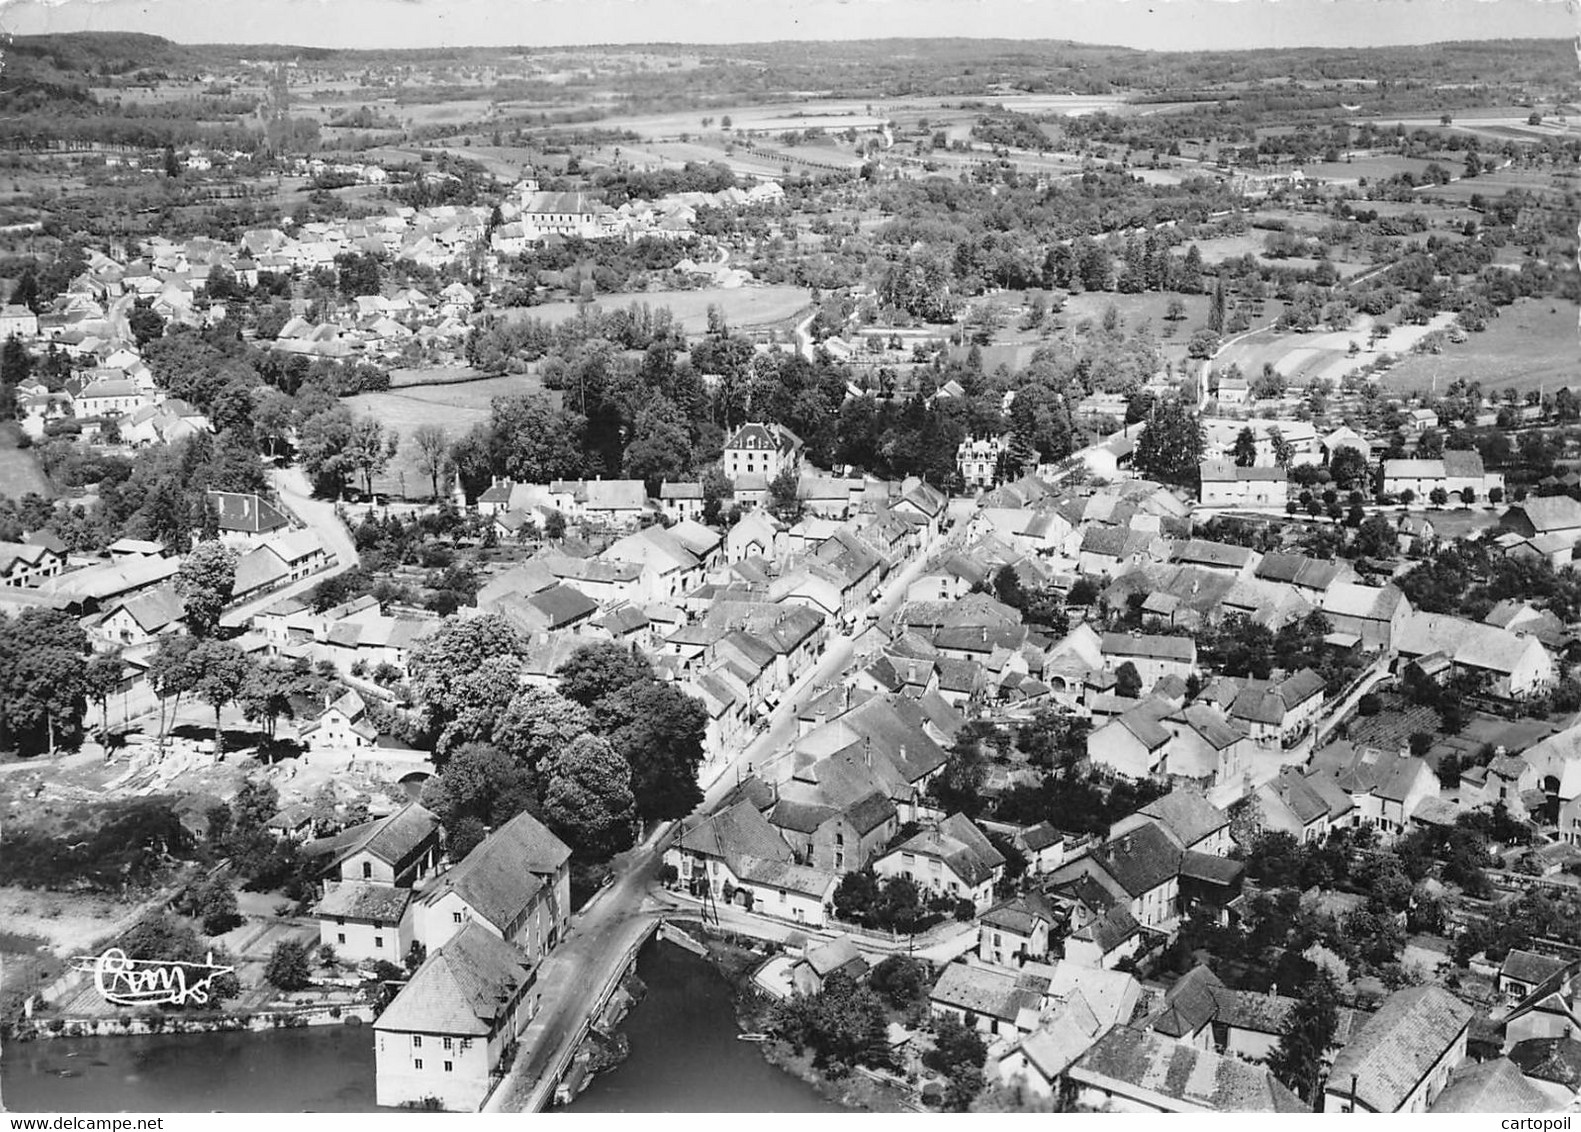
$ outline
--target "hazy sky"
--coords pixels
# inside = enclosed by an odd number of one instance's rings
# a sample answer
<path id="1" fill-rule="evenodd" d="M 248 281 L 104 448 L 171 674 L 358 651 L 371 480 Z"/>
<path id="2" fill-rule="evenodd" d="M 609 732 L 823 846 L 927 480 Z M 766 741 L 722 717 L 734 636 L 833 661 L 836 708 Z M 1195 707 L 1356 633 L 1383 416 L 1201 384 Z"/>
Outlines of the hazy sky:
<path id="1" fill-rule="evenodd" d="M 1563 0 L 0 0 L 0 29 L 20 35 L 45 31 L 122 30 L 150 32 L 188 43 L 272 43 L 351 47 L 672 42 L 744 42 L 785 39 L 971 36 L 1068 39 L 1158 49 L 1285 46 L 1356 46 L 1468 39 L 1574 36 L 1577 19 Z"/>

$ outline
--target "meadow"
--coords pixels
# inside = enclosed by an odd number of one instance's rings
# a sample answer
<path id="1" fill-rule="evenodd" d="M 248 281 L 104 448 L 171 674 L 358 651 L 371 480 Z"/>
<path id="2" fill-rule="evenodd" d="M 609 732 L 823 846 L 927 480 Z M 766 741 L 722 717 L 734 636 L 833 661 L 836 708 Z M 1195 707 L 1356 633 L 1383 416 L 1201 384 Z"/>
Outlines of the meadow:
<path id="1" fill-rule="evenodd" d="M 1389 393 L 1406 394 L 1436 387 L 1441 392 L 1457 378 L 1480 382 L 1485 390 L 1513 388 L 1520 392 L 1543 387 L 1550 393 L 1562 386 L 1581 386 L 1581 307 L 1555 298 L 1523 299 L 1502 310 L 1500 317 L 1489 322 L 1486 331 L 1469 335 L 1465 343 L 1448 345 L 1439 355 L 1414 355 L 1400 361 L 1384 379 L 1384 387 Z"/>
<path id="2" fill-rule="evenodd" d="M 707 311 L 710 305 L 720 308 L 731 328 L 767 326 L 784 321 L 811 304 L 811 293 L 807 288 L 785 285 L 770 285 L 733 288 L 704 288 L 680 291 L 654 291 L 603 296 L 594 304 L 605 309 L 617 309 L 640 303 L 655 309 L 668 308 L 688 334 L 699 334 L 707 330 Z M 575 317 L 581 306 L 579 302 L 566 301 L 515 309 L 508 314 L 518 318 L 534 318 L 556 323 Z"/>
<path id="3" fill-rule="evenodd" d="M 342 399 L 357 416 L 374 416 L 389 429 L 394 429 L 401 435 L 401 446 L 382 477 L 375 477 L 375 488 L 424 499 L 430 494 L 430 479 L 416 466 L 416 454 L 408 439 L 416 428 L 425 424 L 440 424 L 451 439 L 459 438 L 476 424 L 488 423 L 491 401 L 496 397 L 543 391 L 556 402 L 559 394 L 544 389 L 536 377 L 529 375 L 511 375 L 460 382 L 404 387 L 385 392 L 363 393 Z"/>
<path id="4" fill-rule="evenodd" d="M 0 497 L 18 498 L 30 492 L 36 493 L 46 498 L 52 498 L 55 493 L 33 452 L 16 446 L 22 435 L 18 424 L 8 423 L 0 426 Z"/>

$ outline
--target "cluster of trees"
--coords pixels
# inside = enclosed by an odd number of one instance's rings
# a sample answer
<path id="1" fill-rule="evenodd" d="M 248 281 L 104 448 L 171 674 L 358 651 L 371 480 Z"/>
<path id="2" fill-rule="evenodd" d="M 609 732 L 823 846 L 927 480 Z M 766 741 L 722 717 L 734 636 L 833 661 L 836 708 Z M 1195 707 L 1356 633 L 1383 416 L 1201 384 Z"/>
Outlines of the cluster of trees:
<path id="1" fill-rule="evenodd" d="M 116 896 L 145 891 L 159 884 L 182 862 L 193 859 L 198 844 L 174 810 L 171 798 L 154 797 L 84 806 L 68 814 L 57 827 L 10 821 L 0 833 L 0 883 L 31 888 L 92 892 Z"/>
<path id="2" fill-rule="evenodd" d="M 1196 637 L 1199 657 L 1205 667 L 1228 676 L 1268 679 L 1274 667 L 1290 671 L 1311 668 L 1324 678 L 1331 689 L 1342 688 L 1360 667 L 1359 662 L 1343 657 L 1324 645 L 1324 639 L 1332 630 L 1331 623 L 1321 611 L 1312 611 L 1302 618 L 1286 622 L 1276 632 L 1242 614 L 1229 615 L 1216 624 L 1198 631 Z"/>
<path id="3" fill-rule="evenodd" d="M 1581 581 L 1567 571 L 1556 570 L 1545 561 L 1503 555 L 1487 540 L 1457 540 L 1419 562 L 1394 582 L 1411 601 L 1414 607 L 1428 612 L 1453 614 L 1479 622 L 1497 602 L 1513 598 L 1531 602 L 1535 607 L 1549 609 L 1566 625 L 1581 616 Z"/>
<path id="4" fill-rule="evenodd" d="M 844 974 L 838 972 L 826 979 L 820 992 L 812 995 L 795 995 L 775 1005 L 769 1021 L 770 1032 L 799 1051 L 806 1050 L 812 1053 L 814 1067 L 834 1077 L 844 1076 L 857 1065 L 880 1069 L 897 1068 L 887 1037 L 888 1016 L 879 995 Z"/>
<path id="5" fill-rule="evenodd" d="M 587 645 L 571 656 L 557 673 L 557 688 L 523 687 L 521 677 L 528 643 L 509 623 L 493 615 L 450 621 L 416 650 L 412 663 L 412 691 L 420 709 L 415 723 L 421 743 L 432 744 L 441 771 L 425 790 L 425 801 L 448 826 L 453 853 L 462 854 L 482 839 L 485 827 L 496 827 L 524 810 L 532 812 L 570 844 L 579 861 L 597 864 L 631 845 L 638 823 L 683 817 L 702 799 L 696 780 L 707 716 L 699 702 L 658 679 L 646 657 L 612 644 Z"/>
<path id="6" fill-rule="evenodd" d="M 970 918 L 972 911 L 970 901 L 958 901 L 942 894 L 929 898 L 912 879 L 904 877 L 879 878 L 868 869 L 845 874 L 834 892 L 833 905 L 836 916 L 848 922 L 879 930 L 915 934 L 925 931 L 951 915 L 959 915 L 965 904 L 965 918 Z"/>

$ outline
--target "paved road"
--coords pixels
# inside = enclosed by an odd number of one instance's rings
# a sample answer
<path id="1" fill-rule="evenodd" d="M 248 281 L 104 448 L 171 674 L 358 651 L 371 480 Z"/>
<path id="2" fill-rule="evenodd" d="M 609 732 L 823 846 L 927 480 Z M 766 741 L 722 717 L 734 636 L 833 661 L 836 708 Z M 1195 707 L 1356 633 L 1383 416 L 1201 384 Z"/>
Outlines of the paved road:
<path id="1" fill-rule="evenodd" d="M 671 827 L 668 823 L 652 832 L 646 841 L 616 860 L 616 879 L 576 915 L 568 935 L 539 966 L 537 993 L 541 995 L 537 1014 L 522 1035 L 520 1056 L 484 1107 L 484 1112 L 542 1112 L 552 1098 L 552 1090 L 582 1037 L 594 995 L 620 973 L 629 952 L 659 918 L 654 910 L 644 908 L 644 895 L 657 878 L 661 851 Z"/>
<path id="2" fill-rule="evenodd" d="M 340 520 L 333 503 L 313 498 L 310 485 L 300 468 L 272 469 L 270 477 L 282 503 L 300 522 L 317 532 L 328 553 L 333 556 L 334 562 L 329 568 L 270 592 L 228 610 L 222 618 L 222 624 L 228 627 L 242 627 L 256 613 L 290 597 L 298 597 L 312 590 L 322 581 L 345 571 L 358 563 L 359 556 L 350 532 Z"/>
<path id="3" fill-rule="evenodd" d="M 683 916 L 694 916 L 723 929 L 756 939 L 782 943 L 795 934 L 813 940 L 831 940 L 845 933 L 837 928 L 818 928 L 759 915 L 732 904 L 710 904 L 705 911 L 700 900 L 678 892 L 659 889 L 652 894 L 652 903 Z M 868 954 L 906 954 L 938 964 L 945 964 L 976 947 L 978 936 L 977 923 L 960 923 L 952 921 L 936 927 L 916 938 L 885 939 L 866 935 L 851 935 L 859 949 Z"/>
<path id="4" fill-rule="evenodd" d="M 868 627 L 870 613 L 881 619 L 900 607 L 910 586 L 932 564 L 953 550 L 965 536 L 965 524 L 958 521 L 952 533 L 892 576 L 874 602 L 859 615 L 855 632 L 830 636 L 823 656 L 785 692 L 763 731 L 714 771 L 715 777 L 705 785 L 704 811 L 709 810 L 741 779 L 753 773 L 771 782 L 788 780 L 791 775 L 790 747 L 796 736 L 796 712 L 816 691 L 833 685 L 843 677 L 853 661 L 864 659 L 871 650 L 859 648 Z"/>

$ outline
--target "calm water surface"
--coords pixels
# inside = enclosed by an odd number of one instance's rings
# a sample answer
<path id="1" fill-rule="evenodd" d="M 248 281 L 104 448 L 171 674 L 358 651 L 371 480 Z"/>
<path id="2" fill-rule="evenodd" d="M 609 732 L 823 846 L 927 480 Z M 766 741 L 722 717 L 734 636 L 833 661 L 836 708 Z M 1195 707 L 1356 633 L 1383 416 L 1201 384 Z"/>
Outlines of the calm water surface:
<path id="1" fill-rule="evenodd" d="M 6 1043 L 0 1057 L 0 1086 L 6 1107 L 12 1111 L 143 1112 L 270 1111 L 375 1112 L 373 1033 L 369 1027 L 339 1025 L 252 1033 L 175 1034 Z"/>
<path id="2" fill-rule="evenodd" d="M 756 1045 L 737 1040 L 738 1029 L 729 983 L 709 962 L 671 944 L 653 940 L 639 954 L 637 971 L 649 989 L 621 1026 L 630 1039 L 630 1057 L 615 1069 L 597 1076 L 566 1112 L 838 1112 L 846 1110 L 820 1096 L 810 1085 L 767 1064 Z"/>
<path id="3" fill-rule="evenodd" d="M 139 1112 L 268 1111 L 379 1112 L 374 1103 L 373 1033 L 369 1027 L 334 1026 L 256 1033 L 184 1034 L 6 1043 L 0 1057 L 0 1092 L 9 1111 Z M 631 1058 L 595 1080 L 568 1110 L 575 1112 L 842 1112 L 805 1083 L 768 1065 L 754 1044 L 740 1042 L 729 984 L 710 963 L 670 944 L 653 941 L 639 955 L 638 972 L 649 990 L 622 1025 L 631 1042 Z"/>

